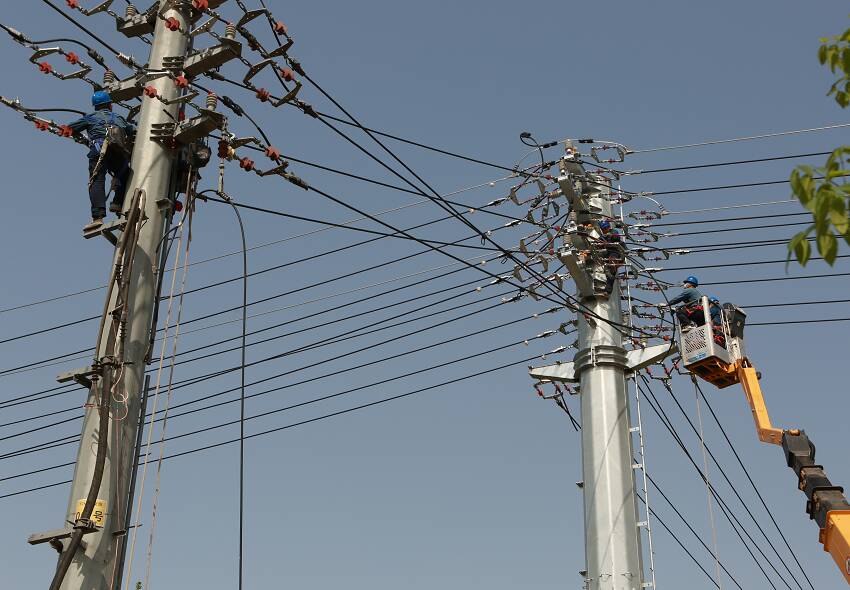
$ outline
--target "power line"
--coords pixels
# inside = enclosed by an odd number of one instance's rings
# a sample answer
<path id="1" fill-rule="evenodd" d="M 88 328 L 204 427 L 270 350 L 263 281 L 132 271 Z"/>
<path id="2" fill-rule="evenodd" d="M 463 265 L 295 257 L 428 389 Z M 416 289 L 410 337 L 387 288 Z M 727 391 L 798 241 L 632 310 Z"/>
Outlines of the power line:
<path id="1" fill-rule="evenodd" d="M 800 154 L 781 156 L 768 157 L 753 159 L 731 161 L 715 163 L 683 166 L 644 170 L 629 171 L 627 175 L 637 175 L 677 171 L 681 171 L 746 164 L 810 157 L 828 155 L 832 152 L 830 150 L 825 152 L 819 152 Z"/>
<path id="2" fill-rule="evenodd" d="M 742 505 L 752 521 L 776 556 L 780 561 L 794 581 L 801 587 L 797 580 L 760 524 L 727 474 L 721 463 L 717 459 L 707 444 L 703 444 L 708 455 L 722 476 Z M 672 392 L 672 389 L 668 386 L 667 390 L 682 415 L 696 436 L 699 436 L 699 432 L 677 398 Z M 653 394 L 653 399 L 660 408 L 660 404 Z M 788 547 L 795 559 L 797 555 Z M 644 380 L 645 385 L 649 388 L 645 378 Z M 803 572 L 807 580 L 808 578 L 807 574 Z"/>
<path id="3" fill-rule="evenodd" d="M 358 349 L 298 367 L 248 383 L 246 387 L 254 386 L 337 360 L 421 333 L 425 331 L 465 319 L 472 315 L 492 310 L 502 304 L 492 306 L 435 324 L 362 347 Z M 536 318 L 538 314 L 533 315 L 510 321 L 427 345 L 380 358 L 375 360 L 334 371 L 333 375 L 338 375 L 378 364 L 476 336 Z M 175 382 L 172 391 L 189 386 L 233 372 L 242 368 L 241 365 Z M 305 346 L 250 362 L 245 367 L 251 366 L 310 350 L 312 345 Z M 175 409 L 231 393 L 241 388 L 237 387 L 210 394 L 171 407 Z M 279 388 L 265 392 L 276 391 L 320 380 L 330 376 L 330 373 L 297 382 L 291 383 Z M 0 460 L 12 458 L 27 448 L 0 454 Z M 40 445 L 51 444 L 58 441 L 49 441 Z M 31 433 L 27 431 L 18 435 Z M 69 422 L 65 420 L 57 424 Z"/>
<path id="4" fill-rule="evenodd" d="M 730 143 L 747 141 L 814 132 L 843 128 L 850 126 L 850 123 L 843 123 L 803 129 L 771 133 L 718 140 L 713 140 L 696 143 L 668 146 L 635 150 L 629 150 L 628 154 L 635 154 L 684 149 Z"/>
<path id="5" fill-rule="evenodd" d="M 776 520 L 772 511 L 768 506 L 756 484 L 753 480 L 748 469 L 743 462 L 737 450 L 727 434 L 724 427 L 696 379 L 694 379 L 694 383 L 701 397 L 706 405 L 724 437 L 746 477 L 766 511 L 774 526 L 812 589 L 814 588 L 810 578 L 800 562 L 797 556 Z"/>
<path id="6" fill-rule="evenodd" d="M 379 405 L 442 387 L 451 384 L 527 363 L 537 358 L 537 355 L 519 361 L 506 364 L 495 368 L 477 372 L 463 377 L 453 379 L 440 383 L 361 405 L 291 424 L 247 435 L 245 440 L 263 436 L 298 426 Z M 165 456 L 163 460 L 179 457 L 239 442 L 239 438 L 237 438 Z M 66 481 L 1 495 L 0 499 L 16 496 L 46 488 L 71 483 Z"/>

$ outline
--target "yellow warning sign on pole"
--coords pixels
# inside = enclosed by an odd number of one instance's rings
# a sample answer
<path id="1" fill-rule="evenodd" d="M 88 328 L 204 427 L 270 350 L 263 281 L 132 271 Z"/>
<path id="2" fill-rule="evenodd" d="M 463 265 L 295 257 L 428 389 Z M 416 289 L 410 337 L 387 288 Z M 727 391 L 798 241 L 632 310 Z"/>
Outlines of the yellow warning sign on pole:
<path id="1" fill-rule="evenodd" d="M 97 526 L 101 527 L 103 526 L 107 509 L 107 502 L 101 499 L 97 499 L 90 518 Z M 78 501 L 75 516 L 75 520 L 81 518 L 82 512 L 85 506 L 86 499 L 82 499 Z"/>

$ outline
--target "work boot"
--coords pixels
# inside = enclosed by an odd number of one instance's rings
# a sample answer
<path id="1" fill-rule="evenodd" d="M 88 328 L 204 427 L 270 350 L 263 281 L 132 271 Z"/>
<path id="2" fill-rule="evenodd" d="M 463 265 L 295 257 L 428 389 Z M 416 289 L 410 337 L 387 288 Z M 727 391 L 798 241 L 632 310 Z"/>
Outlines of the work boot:
<path id="1" fill-rule="evenodd" d="M 117 203 L 113 201 L 109 206 L 109 211 L 120 215 L 122 211 L 122 204 Z"/>
<path id="2" fill-rule="evenodd" d="M 86 232 L 91 231 L 96 229 L 103 224 L 103 218 L 93 218 L 90 223 L 83 227 L 83 231 Z"/>

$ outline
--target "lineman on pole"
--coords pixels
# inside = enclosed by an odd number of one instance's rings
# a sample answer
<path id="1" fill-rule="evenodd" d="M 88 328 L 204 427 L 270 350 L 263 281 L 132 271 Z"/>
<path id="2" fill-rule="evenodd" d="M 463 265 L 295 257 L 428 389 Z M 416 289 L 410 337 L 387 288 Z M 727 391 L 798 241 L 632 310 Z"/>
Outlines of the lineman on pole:
<path id="1" fill-rule="evenodd" d="M 107 198 L 105 183 L 107 171 L 113 176 L 114 195 L 109 209 L 117 214 L 121 212 L 131 171 L 129 158 L 131 153 L 130 139 L 135 133 L 134 127 L 121 116 L 112 113 L 112 99 L 106 91 L 98 90 L 92 96 L 93 112 L 70 123 L 69 127 L 76 133 L 87 132 L 90 148 L 88 154 L 89 194 L 91 205 L 91 222 L 83 229 L 90 230 L 101 225 L 106 214 L 106 202 Z"/>

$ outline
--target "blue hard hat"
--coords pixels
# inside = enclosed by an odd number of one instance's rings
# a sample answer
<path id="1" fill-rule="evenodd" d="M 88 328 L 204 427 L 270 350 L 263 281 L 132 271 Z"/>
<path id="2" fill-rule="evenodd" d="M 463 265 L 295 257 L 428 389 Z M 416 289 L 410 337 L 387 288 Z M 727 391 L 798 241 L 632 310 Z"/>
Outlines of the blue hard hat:
<path id="1" fill-rule="evenodd" d="M 718 297 L 711 295 L 713 296 L 709 296 L 709 301 L 713 303 L 720 303 L 720 301 Z"/>
<path id="2" fill-rule="evenodd" d="M 107 91 L 99 90 L 93 93 L 92 98 L 92 105 L 95 107 L 101 106 L 107 104 L 109 104 L 113 101 Z"/>
<path id="3" fill-rule="evenodd" d="M 689 283 L 695 286 L 699 286 L 699 281 L 697 277 L 696 277 L 692 275 L 687 277 L 686 277 L 683 282 L 684 283 Z"/>
<path id="4" fill-rule="evenodd" d="M 611 224 L 608 220 L 604 219 L 599 222 L 599 228 L 605 230 L 605 229 L 609 229 L 611 228 Z"/>

